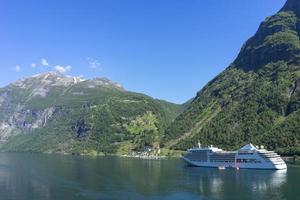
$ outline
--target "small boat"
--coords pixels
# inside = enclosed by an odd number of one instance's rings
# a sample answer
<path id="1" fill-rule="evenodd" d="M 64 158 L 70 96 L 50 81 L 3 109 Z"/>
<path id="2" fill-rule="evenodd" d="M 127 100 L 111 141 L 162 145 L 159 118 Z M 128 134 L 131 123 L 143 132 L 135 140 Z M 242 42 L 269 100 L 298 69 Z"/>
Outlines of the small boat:
<path id="1" fill-rule="evenodd" d="M 218 169 L 221 170 L 225 170 L 227 168 L 224 166 L 219 166 Z"/>

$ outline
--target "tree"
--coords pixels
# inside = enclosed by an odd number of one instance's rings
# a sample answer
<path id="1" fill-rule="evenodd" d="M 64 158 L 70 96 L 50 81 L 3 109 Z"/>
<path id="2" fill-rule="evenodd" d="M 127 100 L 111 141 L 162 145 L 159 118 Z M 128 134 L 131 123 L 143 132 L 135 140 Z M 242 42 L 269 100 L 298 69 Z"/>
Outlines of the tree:
<path id="1" fill-rule="evenodd" d="M 160 138 L 159 135 L 158 126 L 158 122 L 157 118 L 151 111 L 147 111 L 144 115 L 140 116 L 138 116 L 127 124 L 125 126 L 126 130 L 135 137 L 135 143 L 136 143 L 143 146 L 139 146 L 139 149 L 146 145 L 151 145 L 155 142 L 158 142 Z"/>

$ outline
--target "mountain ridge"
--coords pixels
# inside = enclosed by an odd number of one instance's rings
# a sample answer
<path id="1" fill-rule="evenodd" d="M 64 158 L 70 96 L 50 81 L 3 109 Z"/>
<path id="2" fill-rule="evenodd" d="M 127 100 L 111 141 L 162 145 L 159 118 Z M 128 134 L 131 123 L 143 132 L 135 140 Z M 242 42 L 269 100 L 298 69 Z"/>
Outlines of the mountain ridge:
<path id="1" fill-rule="evenodd" d="M 29 82 L 33 82 L 34 81 L 38 83 L 36 84 L 45 84 L 49 86 L 60 86 L 58 85 L 70 86 L 83 82 L 95 83 L 93 84 L 95 85 L 102 86 L 113 87 L 117 89 L 124 90 L 124 88 L 119 84 L 108 79 L 109 78 L 102 77 L 98 77 L 91 79 L 85 79 L 79 76 L 73 76 L 65 75 L 61 73 L 53 71 L 48 71 L 50 72 L 46 72 L 33 75 L 32 76 L 23 78 L 16 81 L 14 83 L 8 84 L 8 86 L 12 85 L 13 86 L 17 86 L 22 87 L 22 85 L 29 81 Z"/>
<path id="2" fill-rule="evenodd" d="M 95 78 L 90 80 L 86 80 L 79 77 L 66 76 L 62 74 L 53 72 L 47 72 L 19 80 L 5 87 L 0 89 L 0 150 L 5 151 L 25 151 L 81 154 L 98 153 L 117 153 L 118 149 L 124 148 L 130 151 L 136 148 L 140 148 L 145 145 L 152 145 L 159 141 L 165 129 L 171 122 L 182 110 L 182 106 L 164 101 L 151 98 L 143 94 L 126 91 L 121 85 L 106 78 Z M 151 126 L 152 130 L 148 130 L 147 124 L 141 124 L 142 131 L 135 135 L 129 131 L 134 131 L 134 128 L 129 129 L 128 127 L 140 118 L 144 118 L 155 123 Z M 124 153 L 122 149 L 119 153 Z"/>
<path id="3" fill-rule="evenodd" d="M 196 97 L 181 106 L 155 99 L 142 94 L 127 91 L 117 84 L 105 79 L 83 80 L 72 77 L 65 77 L 59 82 L 47 80 L 51 75 L 42 76 L 43 84 L 31 85 L 21 81 L 0 90 L 0 139 L 3 143 L 0 150 L 9 151 L 30 151 L 37 152 L 86 154 L 91 152 L 102 153 L 120 153 L 143 150 L 145 146 L 157 147 L 161 144 L 168 148 L 179 150 L 185 150 L 194 146 L 200 141 L 204 145 L 215 145 L 228 150 L 235 149 L 246 143 L 262 144 L 268 148 L 285 155 L 300 155 L 300 32 L 299 1 L 289 0 L 277 14 L 267 18 L 262 22 L 254 36 L 247 40 L 235 60 L 221 73 L 212 80 L 197 93 Z M 62 75 L 54 75 L 55 80 Z"/>
<path id="4" fill-rule="evenodd" d="M 267 18 L 262 22 L 254 36 L 249 39 L 243 46 L 235 61 L 221 73 L 208 83 L 203 89 L 199 91 L 189 107 L 180 115 L 176 119 L 166 131 L 165 144 L 168 145 L 171 141 L 175 141 L 175 144 L 171 142 L 171 148 L 184 150 L 193 146 L 200 140 L 202 144 L 207 145 L 214 144 L 226 149 L 233 149 L 237 148 L 243 144 L 251 142 L 259 145 L 264 144 L 267 148 L 275 150 L 284 154 L 300 154 L 300 42 L 299 35 L 300 31 L 299 6 L 299 1 L 292 0 L 288 0 L 283 8 L 276 14 Z M 177 141 L 183 135 L 187 136 L 181 140 Z"/>

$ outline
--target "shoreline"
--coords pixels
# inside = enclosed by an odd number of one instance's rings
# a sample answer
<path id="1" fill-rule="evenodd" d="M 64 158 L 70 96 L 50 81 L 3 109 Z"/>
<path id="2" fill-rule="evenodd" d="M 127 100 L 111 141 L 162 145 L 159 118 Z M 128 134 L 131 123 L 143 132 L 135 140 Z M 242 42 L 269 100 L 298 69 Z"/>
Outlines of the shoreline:
<path id="1" fill-rule="evenodd" d="M 147 155 L 131 154 L 133 155 L 127 154 L 122 154 L 124 155 L 116 154 L 112 154 L 106 153 L 108 154 L 102 153 L 93 154 L 85 153 L 77 153 L 57 152 L 40 152 L 20 151 L 0 151 L 0 153 L 15 153 L 34 154 L 40 154 L 57 155 L 76 156 L 89 157 L 93 158 L 97 157 L 101 157 L 110 156 L 122 158 L 133 158 L 145 160 L 161 160 L 163 159 L 176 158 L 178 159 L 182 156 L 178 154 L 178 151 L 177 154 L 160 155 L 160 156 L 151 155 Z M 294 156 L 281 156 L 287 164 L 292 165 L 300 165 L 300 157 L 296 155 Z"/>
<path id="2" fill-rule="evenodd" d="M 101 157 L 110 156 L 124 158 L 134 158 L 148 160 L 156 160 L 172 158 L 180 158 L 180 156 L 178 155 L 162 155 L 158 156 L 150 155 L 130 155 L 126 154 L 122 155 L 118 154 L 112 154 L 106 153 L 108 154 L 102 153 L 95 154 L 81 153 L 83 154 L 76 153 L 58 152 L 39 152 L 21 151 L 0 151 L 0 153 L 14 153 L 35 154 L 39 154 L 58 155 L 73 156 L 92 157 Z"/>
<path id="3" fill-rule="evenodd" d="M 132 155 L 116 155 L 114 156 L 125 158 L 135 158 L 139 159 L 152 160 L 166 159 L 169 158 L 179 158 L 177 157 L 158 156 L 150 156 L 152 155 L 148 156 Z"/>

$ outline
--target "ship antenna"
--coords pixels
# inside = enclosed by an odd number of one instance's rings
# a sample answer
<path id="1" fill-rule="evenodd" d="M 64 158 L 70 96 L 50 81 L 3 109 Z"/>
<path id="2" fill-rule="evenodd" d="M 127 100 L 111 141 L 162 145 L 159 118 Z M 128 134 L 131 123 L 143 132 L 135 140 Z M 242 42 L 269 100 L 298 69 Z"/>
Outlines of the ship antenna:
<path id="1" fill-rule="evenodd" d="M 199 140 L 198 143 L 198 147 L 201 148 L 201 145 Z"/>

